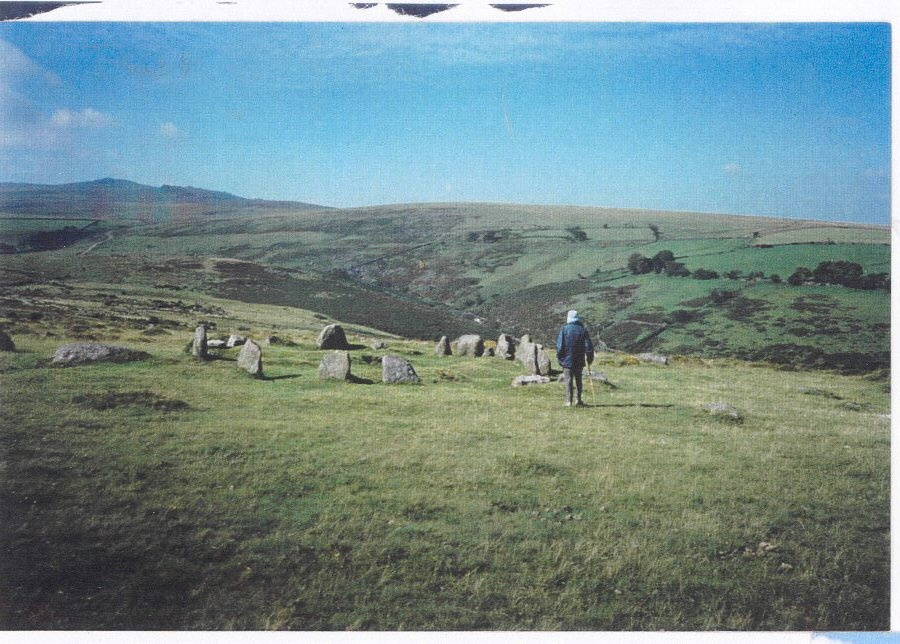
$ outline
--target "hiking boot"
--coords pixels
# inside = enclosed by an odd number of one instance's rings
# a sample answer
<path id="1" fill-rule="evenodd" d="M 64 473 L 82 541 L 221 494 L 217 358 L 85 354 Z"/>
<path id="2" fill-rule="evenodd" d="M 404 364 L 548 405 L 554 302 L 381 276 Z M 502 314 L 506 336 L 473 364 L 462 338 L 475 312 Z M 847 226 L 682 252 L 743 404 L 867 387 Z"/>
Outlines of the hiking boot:
<path id="1" fill-rule="evenodd" d="M 572 405 L 573 404 L 569 401 L 568 401 L 566 402 L 565 403 L 565 407 L 571 407 Z"/>
<path id="2" fill-rule="evenodd" d="M 584 402 L 580 400 L 578 402 L 577 400 L 576 406 L 581 407 L 585 406 Z"/>

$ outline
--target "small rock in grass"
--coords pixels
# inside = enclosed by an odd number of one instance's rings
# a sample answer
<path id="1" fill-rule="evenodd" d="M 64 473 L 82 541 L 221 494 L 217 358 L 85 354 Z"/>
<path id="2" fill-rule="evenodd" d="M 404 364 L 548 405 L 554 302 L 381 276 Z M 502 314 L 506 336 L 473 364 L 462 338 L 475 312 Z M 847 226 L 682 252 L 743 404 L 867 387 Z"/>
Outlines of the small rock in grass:
<path id="1" fill-rule="evenodd" d="M 213 348 L 218 349 L 226 347 L 226 341 L 218 339 L 216 340 L 207 340 L 207 348 Z"/>
<path id="2" fill-rule="evenodd" d="M 150 354 L 124 347 L 111 345 L 88 343 L 68 343 L 57 348 L 52 359 L 51 363 L 58 366 L 69 366 L 97 362 L 127 362 L 141 360 L 148 358 Z"/>
<path id="3" fill-rule="evenodd" d="M 731 405 L 726 403 L 716 402 L 718 403 L 710 403 L 703 405 L 703 409 L 715 417 L 735 423 L 743 423 L 743 417 L 737 409 Z"/>
<path id="4" fill-rule="evenodd" d="M 836 399 L 838 400 L 842 398 L 838 395 L 826 390 L 815 388 L 800 387 L 798 390 L 801 393 L 807 395 L 819 396 L 831 399 Z"/>
<path id="5" fill-rule="evenodd" d="M 549 377 L 538 375 L 520 375 L 513 379 L 512 386 L 517 387 L 536 384 L 547 384 L 551 381 Z"/>
<path id="6" fill-rule="evenodd" d="M 387 344 L 381 340 L 377 340 L 372 342 L 370 346 L 374 350 L 381 350 L 387 348 Z"/>
<path id="7" fill-rule="evenodd" d="M 651 353 L 641 353 L 634 356 L 639 360 L 643 362 L 647 362 L 656 364 L 667 365 L 669 361 L 669 357 L 661 354 Z"/>
<path id="8" fill-rule="evenodd" d="M 399 384 L 403 383 L 414 384 L 420 384 L 420 379 L 410 362 L 397 356 L 391 356 L 389 355 L 382 358 L 382 382 L 390 384 Z"/>
<path id="9" fill-rule="evenodd" d="M 599 382 L 604 385 L 613 389 L 617 389 L 617 386 L 609 380 L 607 376 L 604 372 L 591 370 L 588 374 L 589 379 L 594 381 Z"/>

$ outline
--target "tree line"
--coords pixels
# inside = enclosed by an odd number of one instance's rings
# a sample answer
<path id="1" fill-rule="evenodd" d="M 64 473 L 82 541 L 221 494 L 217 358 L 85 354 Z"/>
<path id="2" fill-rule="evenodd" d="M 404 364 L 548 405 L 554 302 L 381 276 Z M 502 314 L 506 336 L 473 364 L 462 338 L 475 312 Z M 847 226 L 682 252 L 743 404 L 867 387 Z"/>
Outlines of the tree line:
<path id="1" fill-rule="evenodd" d="M 836 285 L 863 290 L 890 289 L 890 276 L 886 273 L 864 274 L 862 266 L 856 262 L 840 261 L 823 261 L 813 270 L 801 266 L 786 280 L 790 286 L 810 285 Z M 651 258 L 635 252 L 627 260 L 627 269 L 634 275 L 653 273 L 676 277 L 689 277 L 702 280 L 717 279 L 721 277 L 717 271 L 701 268 L 691 271 L 681 262 L 676 261 L 673 251 L 663 249 Z M 742 271 L 736 269 L 723 273 L 726 279 L 743 279 L 752 280 L 765 278 L 764 272 L 757 271 L 744 275 Z M 777 274 L 772 274 L 767 278 L 773 283 L 780 283 L 783 279 Z"/>

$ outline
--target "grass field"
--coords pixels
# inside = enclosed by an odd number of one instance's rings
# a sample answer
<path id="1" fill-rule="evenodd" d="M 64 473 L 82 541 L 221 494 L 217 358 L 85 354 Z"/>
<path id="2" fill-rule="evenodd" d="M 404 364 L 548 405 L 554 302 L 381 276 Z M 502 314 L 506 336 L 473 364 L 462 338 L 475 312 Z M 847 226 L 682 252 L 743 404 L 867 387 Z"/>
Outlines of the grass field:
<path id="1" fill-rule="evenodd" d="M 859 262 L 867 273 L 889 271 L 888 229 L 790 220 L 613 209 L 475 204 L 413 204 L 327 211 L 213 195 L 206 201 L 167 207 L 143 221 L 110 217 L 99 234 L 52 251 L 0 255 L 0 328 L 12 335 L 18 350 L 0 357 L 0 629 L 604 630 L 869 630 L 889 627 L 890 293 L 821 285 L 791 286 L 766 279 L 699 279 L 629 274 L 628 256 L 670 250 L 690 269 L 788 274 L 829 259 Z M 567 309 L 580 309 L 594 337 L 621 351 L 660 351 L 672 356 L 669 366 L 646 365 L 619 351 L 602 355 L 597 365 L 617 387 L 588 388 L 586 408 L 564 409 L 561 384 L 510 388 L 521 366 L 498 359 L 436 358 L 430 340 L 475 331 L 493 340 L 501 330 L 551 343 Z M 258 339 L 275 334 L 287 343 L 263 347 L 266 379 L 254 380 L 235 367 L 235 350 L 199 362 L 182 350 L 201 320 L 215 337 L 235 332 Z M 47 364 L 56 346 L 71 340 L 115 342 L 149 352 L 143 362 L 55 368 Z M 315 335 L 332 321 L 342 321 L 353 343 L 354 384 L 318 380 Z M 387 352 L 410 359 L 424 382 L 417 386 L 381 385 L 379 357 Z M 720 402 L 735 406 L 740 422 L 717 419 L 702 408 Z M 7 231 L 15 242 L 48 223 L 21 221 Z M 48 209 L 66 210 L 65 194 L 49 193 Z M 91 214 L 91 194 L 83 193 L 72 204 Z M 102 189 L 145 190 L 133 185 L 99 182 Z M 375 337 L 389 344 L 385 351 L 368 349 Z"/>
<path id="2" fill-rule="evenodd" d="M 565 409 L 559 384 L 517 389 L 508 386 L 520 367 L 498 359 L 436 358 L 431 344 L 404 340 L 361 327 L 350 327 L 350 341 L 366 345 L 376 336 L 389 343 L 386 351 L 353 351 L 353 372 L 370 385 L 321 381 L 314 375 L 322 353 L 312 344 L 323 318 L 300 309 L 196 297 L 201 309 L 158 309 L 160 293 L 146 286 L 87 283 L 68 290 L 48 284 L 8 325 L 19 349 L 0 355 L 2 596 L 0 622 L 7 629 L 563 629 L 670 629 L 855 630 L 888 628 L 889 401 L 884 380 L 816 371 L 785 371 L 733 361 L 681 359 L 666 367 L 642 365 L 614 354 L 597 365 L 618 388 L 597 386 L 585 409 Z M 274 331 L 297 345 L 263 347 L 267 380 L 253 380 L 236 368 L 231 351 L 210 362 L 198 362 L 181 350 L 199 316 L 216 323 L 216 334 L 238 330 L 257 338 Z M 81 333 L 149 351 L 145 362 L 60 369 L 45 365 L 55 346 L 71 338 L 77 322 Z M 410 359 L 424 382 L 418 386 L 382 386 L 376 357 L 386 352 Z M 718 420 L 701 409 L 710 402 L 730 402 L 744 415 L 741 424 Z M 93 318 L 90 311 L 116 313 L 120 320 Z"/>

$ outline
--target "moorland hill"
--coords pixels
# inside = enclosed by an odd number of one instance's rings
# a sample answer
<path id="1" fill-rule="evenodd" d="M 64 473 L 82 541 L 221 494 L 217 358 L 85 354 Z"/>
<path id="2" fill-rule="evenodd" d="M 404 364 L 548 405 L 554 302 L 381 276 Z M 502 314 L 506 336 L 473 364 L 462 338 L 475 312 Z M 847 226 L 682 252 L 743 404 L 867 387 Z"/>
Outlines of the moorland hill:
<path id="1" fill-rule="evenodd" d="M 889 367 L 889 228 L 882 226 L 764 217 L 606 208 L 468 203 L 390 205 L 347 209 L 314 209 L 301 204 L 251 201 L 227 196 L 185 206 L 189 195 L 180 197 L 182 209 L 205 216 L 154 218 L 144 221 L 104 219 L 70 231 L 58 249 L 62 264 L 89 247 L 93 257 L 127 257 L 150 264 L 187 258 L 212 262 L 210 270 L 186 279 L 208 291 L 251 302 L 295 305 L 411 337 L 430 338 L 475 329 L 529 333 L 549 344 L 566 309 L 579 308 L 594 334 L 615 349 L 726 357 L 859 372 Z M 69 212 L 62 196 L 56 209 L 28 208 L 0 192 L 0 214 L 94 213 L 95 218 L 117 207 L 113 201 L 90 201 L 82 187 Z M 17 221 L 2 241 L 10 251 L 35 250 L 34 238 L 22 236 L 33 224 Z M 847 279 L 834 279 L 836 268 L 848 271 Z M 439 325 L 425 322 L 430 317 L 443 319 Z M 14 254 L 13 264 L 27 259 Z"/>

